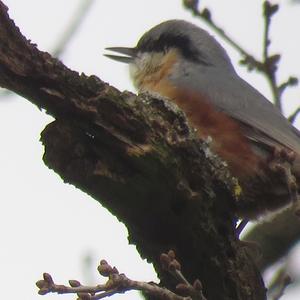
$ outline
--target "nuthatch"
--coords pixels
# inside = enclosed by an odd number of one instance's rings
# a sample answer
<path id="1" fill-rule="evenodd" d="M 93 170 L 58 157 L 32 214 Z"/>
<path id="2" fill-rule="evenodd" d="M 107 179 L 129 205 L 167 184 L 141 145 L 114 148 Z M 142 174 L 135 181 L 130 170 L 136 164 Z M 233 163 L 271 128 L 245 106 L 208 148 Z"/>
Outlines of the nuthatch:
<path id="1" fill-rule="evenodd" d="M 237 212 L 239 216 L 254 218 L 267 212 L 276 210 L 291 203 L 295 203 L 298 198 L 300 179 L 300 132 L 290 124 L 277 108 L 255 89 L 237 75 L 227 54 L 220 44 L 204 30 L 183 20 L 170 20 L 157 25 L 144 34 L 134 48 L 116 47 L 106 49 L 123 54 L 125 56 L 105 55 L 110 58 L 129 64 L 131 77 L 135 86 L 139 92 L 155 92 L 176 103 L 185 113 L 190 124 L 197 129 L 199 137 L 204 139 L 210 136 L 212 140 L 211 149 L 226 161 L 232 174 L 237 177 L 242 188 L 244 196 L 244 200 L 237 204 Z"/>

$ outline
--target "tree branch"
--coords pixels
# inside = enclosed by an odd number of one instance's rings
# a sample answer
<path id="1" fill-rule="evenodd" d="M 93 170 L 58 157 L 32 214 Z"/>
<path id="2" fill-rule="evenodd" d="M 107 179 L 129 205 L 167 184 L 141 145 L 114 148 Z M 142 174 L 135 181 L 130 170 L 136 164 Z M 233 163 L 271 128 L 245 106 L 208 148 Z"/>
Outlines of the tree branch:
<path id="1" fill-rule="evenodd" d="M 77 31 L 80 26 L 85 19 L 87 13 L 95 2 L 93 1 L 95 0 L 84 0 L 78 7 L 78 8 L 73 16 L 71 21 L 68 25 L 68 26 L 64 31 L 57 43 L 57 44 L 51 52 L 51 54 L 55 57 L 60 57 L 60 56 L 65 49 L 66 46 L 71 39 Z"/>
<path id="2" fill-rule="evenodd" d="M 299 107 L 288 117 L 290 118 L 288 118 L 291 123 L 294 123 L 297 117 L 300 112 L 300 107 Z"/>
<path id="3" fill-rule="evenodd" d="M 172 275 L 173 275 L 178 282 L 175 293 L 152 282 L 142 282 L 129 279 L 125 274 L 120 273 L 115 267 L 111 267 L 105 260 L 102 259 L 97 269 L 101 276 L 109 278 L 105 284 L 98 284 L 95 286 L 87 286 L 83 285 L 77 280 L 69 280 L 70 287 L 65 285 L 55 284 L 50 274 L 46 273 L 43 274 L 43 279 L 36 282 L 40 295 L 44 295 L 49 293 L 68 294 L 77 294 L 79 300 L 98 300 L 120 293 L 124 293 L 131 290 L 141 291 L 146 295 L 150 296 L 156 299 L 169 300 L 207 300 L 202 293 L 202 283 L 197 279 L 192 285 L 186 280 L 181 271 L 181 264 L 176 260 L 174 251 L 169 251 L 166 255 L 166 253 L 161 254 L 161 261 L 162 267 Z"/>
<path id="4" fill-rule="evenodd" d="M 141 255 L 153 263 L 164 286 L 172 289 L 175 285 L 173 279 L 165 276 L 161 270 L 158 254 L 172 248 L 184 266 L 183 272 L 191 283 L 198 277 L 203 284 L 204 294 L 209 300 L 220 299 L 260 300 L 265 298 L 265 289 L 259 273 L 246 248 L 240 243 L 235 234 L 233 213 L 236 200 L 232 192 L 236 184 L 228 172 L 224 163 L 209 151 L 209 147 L 205 141 L 200 141 L 188 126 L 182 113 L 163 100 L 144 95 L 138 97 L 130 93 L 122 93 L 97 78 L 72 71 L 47 53 L 40 51 L 22 35 L 7 14 L 7 8 L 0 1 L 0 85 L 21 95 L 56 118 L 56 121 L 47 126 L 40 137 L 45 147 L 44 161 L 47 166 L 57 172 L 65 182 L 73 184 L 93 197 L 127 225 L 129 233 L 129 241 L 136 245 Z"/>

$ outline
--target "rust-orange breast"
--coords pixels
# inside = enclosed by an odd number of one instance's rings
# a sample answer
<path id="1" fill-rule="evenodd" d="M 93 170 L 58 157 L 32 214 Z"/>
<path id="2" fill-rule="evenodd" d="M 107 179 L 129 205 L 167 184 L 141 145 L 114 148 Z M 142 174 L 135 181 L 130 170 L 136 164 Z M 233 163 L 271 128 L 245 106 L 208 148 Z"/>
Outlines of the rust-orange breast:
<path id="1" fill-rule="evenodd" d="M 205 96 L 197 93 L 188 91 L 174 87 L 165 79 L 164 79 L 152 84 L 148 83 L 147 89 L 158 93 L 163 96 L 168 97 L 170 100 L 175 102 L 185 113 L 191 125 L 197 130 L 199 137 L 204 139 L 210 136 L 212 140 L 211 146 L 212 150 L 225 160 L 228 164 L 231 171 L 235 176 L 240 177 L 251 175 L 258 170 L 259 159 L 252 149 L 250 144 L 246 137 L 243 134 L 238 122 L 225 114 L 216 110 Z"/>

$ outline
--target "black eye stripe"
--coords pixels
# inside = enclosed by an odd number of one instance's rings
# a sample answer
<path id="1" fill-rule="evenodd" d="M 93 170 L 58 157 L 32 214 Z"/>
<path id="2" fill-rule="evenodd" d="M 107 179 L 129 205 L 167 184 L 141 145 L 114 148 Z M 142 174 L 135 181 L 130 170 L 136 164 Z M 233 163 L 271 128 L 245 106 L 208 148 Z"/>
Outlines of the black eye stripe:
<path id="1" fill-rule="evenodd" d="M 207 61 L 206 61 L 204 56 L 199 50 L 192 46 L 190 39 L 186 36 L 167 33 L 168 34 L 162 33 L 158 39 L 150 39 L 146 37 L 142 38 L 138 43 L 137 47 L 140 51 L 149 52 L 166 52 L 171 48 L 175 48 L 179 50 L 182 55 L 188 60 L 192 61 L 206 65 L 212 65 Z"/>

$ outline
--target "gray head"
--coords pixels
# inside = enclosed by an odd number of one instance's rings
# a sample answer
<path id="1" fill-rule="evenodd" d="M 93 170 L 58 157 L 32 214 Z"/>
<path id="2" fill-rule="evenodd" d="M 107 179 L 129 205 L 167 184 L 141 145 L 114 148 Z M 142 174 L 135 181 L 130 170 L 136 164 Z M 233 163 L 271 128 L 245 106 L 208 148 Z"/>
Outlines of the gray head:
<path id="1" fill-rule="evenodd" d="M 204 64 L 205 65 L 231 65 L 230 60 L 227 54 L 220 44 L 206 31 L 188 22 L 181 20 L 169 20 L 154 27 L 144 34 L 137 44 L 136 48 L 144 52 L 155 52 L 166 51 L 171 48 L 176 48 L 183 55 L 185 59 Z"/>
<path id="2" fill-rule="evenodd" d="M 154 27 L 143 35 L 134 48 L 115 47 L 106 49 L 117 52 L 128 56 L 105 55 L 108 57 L 122 62 L 129 63 L 132 77 L 135 85 L 140 90 L 143 82 L 147 80 L 147 76 L 156 72 L 168 61 L 176 56 L 176 63 L 183 61 L 193 63 L 193 67 L 202 67 L 215 68 L 232 71 L 233 67 L 227 54 L 220 44 L 210 35 L 204 30 L 192 24 L 182 20 L 169 20 Z"/>

